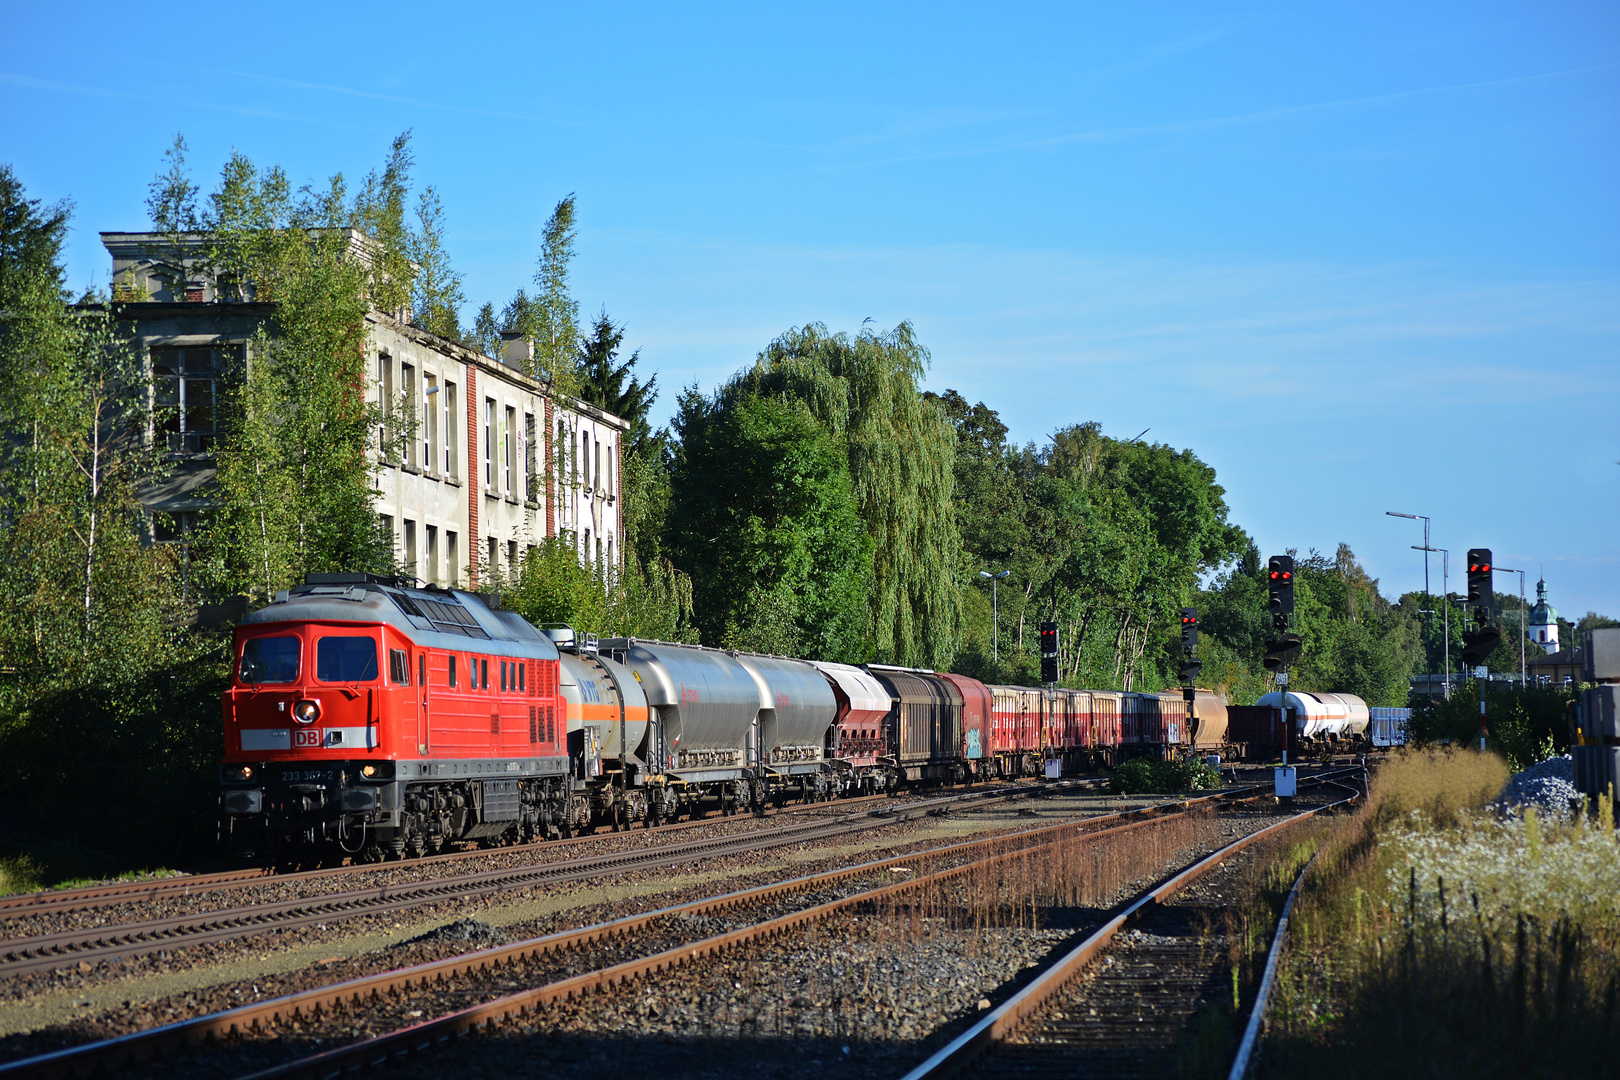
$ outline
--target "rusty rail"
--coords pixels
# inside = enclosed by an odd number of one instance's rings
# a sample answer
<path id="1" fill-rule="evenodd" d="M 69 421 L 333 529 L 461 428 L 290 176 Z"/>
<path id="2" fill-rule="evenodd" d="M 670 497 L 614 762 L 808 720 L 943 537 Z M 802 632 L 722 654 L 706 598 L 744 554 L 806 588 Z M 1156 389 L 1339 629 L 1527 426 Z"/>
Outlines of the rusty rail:
<path id="1" fill-rule="evenodd" d="M 79 963 L 129 959 L 179 947 L 220 942 L 267 932 L 396 911 L 426 903 L 447 902 L 516 888 L 558 883 L 613 872 L 653 868 L 708 857 L 730 855 L 862 831 L 921 817 L 962 802 L 981 806 L 1020 797 L 1038 788 L 1019 787 L 958 794 L 828 819 L 628 851 L 490 870 L 420 882 L 387 885 L 314 897 L 305 897 L 134 923 L 116 924 L 0 941 L 0 977 L 53 970 Z"/>
<path id="2" fill-rule="evenodd" d="M 1325 774 L 1315 780 L 1351 791 L 1347 798 L 1305 811 L 1241 838 L 1140 896 L 1029 984 L 910 1072 L 902 1080 L 942 1080 L 955 1075 L 993 1045 L 1002 1042 L 1063 989 L 1079 972 L 1104 951 L 1118 931 L 1142 914 L 1149 906 L 1161 902 L 1255 842 L 1308 819 L 1318 813 L 1360 798 L 1361 792 L 1327 779 Z"/>
<path id="3" fill-rule="evenodd" d="M 711 913 L 841 881 L 921 859 L 958 856 L 1013 842 L 1024 845 L 991 858 L 1014 858 L 1046 845 L 1077 837 L 1106 835 L 1140 827 L 1205 804 L 1263 798 L 1250 787 L 1157 805 L 895 856 L 623 918 L 606 923 L 374 975 L 106 1040 L 0 1065 L 0 1079 L 93 1076 L 128 1067 L 239 1032 L 255 1030 L 338 1007 L 352 1007 L 379 996 L 524 961 L 542 955 L 627 935 L 657 920 L 675 915 Z M 736 944 L 731 934 L 527 992 L 534 995 L 561 987 L 564 996 L 588 985 L 608 984 Z M 482 1009 L 510 1010 L 511 997 L 381 1037 L 392 1047 L 407 1044 L 429 1032 L 468 1030 L 467 1016 Z M 939 877 L 932 875 L 834 901 L 835 906 L 869 901 L 892 891 L 915 888 Z M 378 1041 L 372 1040 L 319 1055 L 326 1063 L 348 1050 L 350 1062 L 375 1057 Z M 774 920 L 743 932 L 774 933 L 797 922 Z M 801 922 L 838 908 L 824 906 L 782 918 Z M 938 874 L 966 873 L 976 865 L 969 863 Z"/>
<path id="4" fill-rule="evenodd" d="M 187 875 L 134 882 L 120 882 L 58 890 L 0 896 L 0 920 L 52 913 L 65 913 L 174 896 L 187 896 L 252 886 L 273 879 L 277 884 L 426 866 L 525 851 L 540 853 L 625 834 L 609 832 L 589 834 L 536 844 L 474 849 L 382 863 L 353 863 L 343 866 L 277 874 L 271 868 L 259 867 Z M 767 818 L 810 811 L 834 809 L 891 798 L 884 794 L 781 808 L 760 816 Z M 706 817 L 624 832 L 640 835 L 667 833 L 718 823 L 728 819 Z"/>

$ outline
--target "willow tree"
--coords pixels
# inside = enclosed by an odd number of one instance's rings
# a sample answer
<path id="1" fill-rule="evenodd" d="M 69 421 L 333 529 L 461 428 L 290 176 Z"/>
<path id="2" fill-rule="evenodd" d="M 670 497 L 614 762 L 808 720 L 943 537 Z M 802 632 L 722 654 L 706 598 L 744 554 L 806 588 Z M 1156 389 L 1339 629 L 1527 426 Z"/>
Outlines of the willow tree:
<path id="1" fill-rule="evenodd" d="M 886 332 L 863 328 L 858 334 L 830 333 L 822 323 L 789 330 L 760 353 L 755 366 L 734 380 L 721 394 L 775 396 L 802 401 L 816 419 L 834 433 L 847 455 L 853 500 L 871 543 L 870 638 L 877 660 L 944 669 L 952 660 L 959 640 L 961 544 L 953 509 L 956 432 L 938 405 L 923 398 L 919 387 L 930 357 L 907 321 Z"/>

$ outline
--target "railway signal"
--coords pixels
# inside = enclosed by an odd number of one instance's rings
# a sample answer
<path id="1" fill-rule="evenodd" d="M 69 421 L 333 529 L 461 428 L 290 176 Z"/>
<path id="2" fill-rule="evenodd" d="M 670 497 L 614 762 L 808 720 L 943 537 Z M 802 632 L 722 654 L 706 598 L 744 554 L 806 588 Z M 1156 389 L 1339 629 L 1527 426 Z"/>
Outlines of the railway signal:
<path id="1" fill-rule="evenodd" d="M 1279 639 L 1266 642 L 1266 651 L 1263 662 L 1268 671 L 1281 672 L 1297 658 L 1302 648 L 1301 638 L 1295 634 L 1284 634 Z"/>
<path id="2" fill-rule="evenodd" d="M 1183 658 L 1178 669 L 1179 681 L 1184 688 L 1192 688 L 1203 665 L 1194 657 L 1198 635 L 1198 618 L 1195 608 L 1184 606 L 1181 610 L 1181 641 Z"/>
<path id="3" fill-rule="evenodd" d="M 1291 556 L 1284 555 L 1270 557 L 1268 568 L 1268 608 L 1273 616 L 1282 616 L 1292 613 L 1294 609 L 1294 562 Z"/>
<path id="4" fill-rule="evenodd" d="M 1041 676 L 1043 683 L 1056 683 L 1058 679 L 1058 626 L 1056 622 L 1041 622 L 1038 628 L 1041 659 Z"/>
<path id="5" fill-rule="evenodd" d="M 1486 664 L 1488 658 L 1501 643 L 1501 634 L 1497 628 L 1488 624 L 1478 627 L 1475 631 L 1464 633 L 1463 640 L 1462 659 L 1465 666 L 1474 667 Z"/>
<path id="6" fill-rule="evenodd" d="M 1493 598 L 1492 571 L 1492 553 L 1490 549 L 1470 549 L 1467 554 L 1467 602 L 1482 611 L 1489 608 Z"/>

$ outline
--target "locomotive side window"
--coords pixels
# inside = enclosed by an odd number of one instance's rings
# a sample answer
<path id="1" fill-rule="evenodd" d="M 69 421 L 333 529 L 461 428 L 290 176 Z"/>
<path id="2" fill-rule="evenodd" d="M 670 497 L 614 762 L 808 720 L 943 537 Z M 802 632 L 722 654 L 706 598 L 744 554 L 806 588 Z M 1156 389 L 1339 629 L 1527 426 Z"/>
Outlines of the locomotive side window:
<path id="1" fill-rule="evenodd" d="M 518 689 L 520 693 L 526 692 L 526 664 L 518 664 Z"/>
<path id="2" fill-rule="evenodd" d="M 390 665 L 390 682 L 395 685 L 410 685 L 410 671 L 408 661 L 408 656 L 405 650 L 389 649 Z"/>
<path id="3" fill-rule="evenodd" d="M 298 638 L 289 636 L 251 638 L 244 643 L 238 680 L 246 684 L 294 682 L 298 677 L 300 653 Z"/>
<path id="4" fill-rule="evenodd" d="M 487 659 L 481 661 L 480 678 L 480 683 L 486 690 L 489 686 L 489 669 Z"/>
<path id="5" fill-rule="evenodd" d="M 375 680 L 378 676 L 377 645 L 374 639 L 367 637 L 329 637 L 320 638 L 317 645 L 317 679 L 323 682 L 355 682 Z"/>
<path id="6" fill-rule="evenodd" d="M 500 662 L 500 688 L 503 693 L 508 690 L 508 662 L 504 660 Z"/>
<path id="7" fill-rule="evenodd" d="M 473 656 L 468 656 L 469 678 L 469 688 L 475 690 L 479 688 L 478 669 L 478 663 L 477 658 Z"/>
<path id="8" fill-rule="evenodd" d="M 457 656 L 451 653 L 448 657 L 448 687 L 455 688 L 457 684 Z"/>

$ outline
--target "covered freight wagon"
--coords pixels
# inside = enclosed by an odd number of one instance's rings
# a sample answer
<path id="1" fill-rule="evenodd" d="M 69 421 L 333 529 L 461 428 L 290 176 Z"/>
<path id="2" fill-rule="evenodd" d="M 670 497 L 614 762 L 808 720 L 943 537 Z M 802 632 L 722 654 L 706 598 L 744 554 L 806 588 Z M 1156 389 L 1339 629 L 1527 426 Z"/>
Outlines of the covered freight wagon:
<path id="1" fill-rule="evenodd" d="M 970 677 L 946 673 L 935 673 L 953 687 L 962 698 L 960 754 L 966 765 L 969 776 L 975 779 L 983 778 L 987 771 L 986 766 L 994 763 L 989 757 L 990 729 L 993 711 L 993 702 L 990 690 L 984 683 Z"/>
<path id="2" fill-rule="evenodd" d="M 871 665 L 866 669 L 887 688 L 893 703 L 887 719 L 888 740 L 896 767 L 905 780 L 942 779 L 960 781 L 967 775 L 961 759 L 963 702 L 960 692 L 946 680 L 929 671 Z"/>

